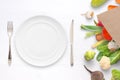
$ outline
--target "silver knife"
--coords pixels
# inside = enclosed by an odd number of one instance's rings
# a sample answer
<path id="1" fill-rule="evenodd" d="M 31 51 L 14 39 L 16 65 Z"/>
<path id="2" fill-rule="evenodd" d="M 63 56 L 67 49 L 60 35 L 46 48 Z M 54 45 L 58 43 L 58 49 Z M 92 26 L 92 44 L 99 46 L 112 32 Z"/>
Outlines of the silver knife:
<path id="1" fill-rule="evenodd" d="M 71 48 L 70 57 L 70 65 L 73 66 L 74 65 L 73 52 L 73 31 L 74 21 L 73 19 L 71 23 L 70 34 L 70 48 L 71 46 L 70 50 Z"/>

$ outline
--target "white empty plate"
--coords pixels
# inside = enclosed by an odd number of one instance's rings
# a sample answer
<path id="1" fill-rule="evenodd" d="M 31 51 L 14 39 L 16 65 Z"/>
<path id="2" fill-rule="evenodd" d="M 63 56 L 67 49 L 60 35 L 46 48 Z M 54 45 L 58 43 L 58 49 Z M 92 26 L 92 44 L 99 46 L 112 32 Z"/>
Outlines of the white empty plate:
<path id="1" fill-rule="evenodd" d="M 36 66 L 40 66 L 42 67 L 50 65 L 54 63 L 60 59 L 64 53 L 65 50 L 67 45 L 67 40 L 65 32 L 62 26 L 54 19 L 50 17 L 46 16 L 36 16 L 27 20 L 22 24 L 21 24 L 19 29 L 16 34 L 15 39 L 15 46 L 17 51 L 22 59 L 28 63 L 33 65 Z"/>

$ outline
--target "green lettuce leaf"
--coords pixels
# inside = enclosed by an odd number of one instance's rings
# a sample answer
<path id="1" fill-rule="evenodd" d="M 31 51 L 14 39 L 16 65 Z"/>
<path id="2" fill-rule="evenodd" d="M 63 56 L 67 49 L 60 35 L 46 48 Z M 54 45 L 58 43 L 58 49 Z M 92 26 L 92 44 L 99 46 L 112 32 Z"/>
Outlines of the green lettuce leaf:
<path id="1" fill-rule="evenodd" d="M 120 71 L 116 69 L 113 69 L 112 72 L 112 76 L 111 80 L 120 80 Z"/>

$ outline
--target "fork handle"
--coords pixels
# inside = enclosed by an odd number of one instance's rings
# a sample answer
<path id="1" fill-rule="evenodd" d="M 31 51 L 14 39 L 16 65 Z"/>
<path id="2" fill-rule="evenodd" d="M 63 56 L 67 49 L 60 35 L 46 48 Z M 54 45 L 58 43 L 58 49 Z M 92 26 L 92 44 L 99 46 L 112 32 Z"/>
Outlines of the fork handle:
<path id="1" fill-rule="evenodd" d="M 8 61 L 10 65 L 11 63 L 12 58 L 11 51 L 11 37 L 9 37 L 9 48 L 8 57 Z"/>

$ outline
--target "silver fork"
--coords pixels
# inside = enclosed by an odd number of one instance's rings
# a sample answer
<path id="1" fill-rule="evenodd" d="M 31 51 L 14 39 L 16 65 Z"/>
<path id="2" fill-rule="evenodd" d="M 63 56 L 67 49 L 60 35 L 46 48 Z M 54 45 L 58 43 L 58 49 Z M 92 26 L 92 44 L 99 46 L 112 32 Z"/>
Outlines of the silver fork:
<path id="1" fill-rule="evenodd" d="M 8 60 L 8 64 L 11 65 L 12 58 L 11 51 L 11 39 L 13 32 L 13 22 L 12 21 L 8 21 L 7 24 L 7 31 L 9 39 L 9 47 Z"/>

